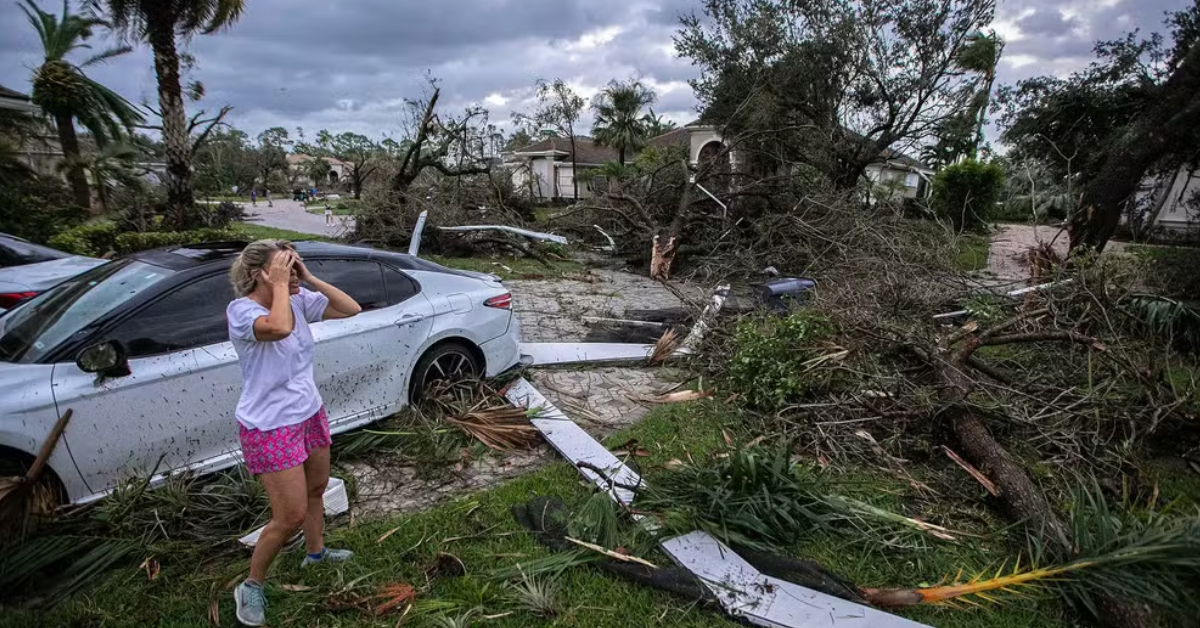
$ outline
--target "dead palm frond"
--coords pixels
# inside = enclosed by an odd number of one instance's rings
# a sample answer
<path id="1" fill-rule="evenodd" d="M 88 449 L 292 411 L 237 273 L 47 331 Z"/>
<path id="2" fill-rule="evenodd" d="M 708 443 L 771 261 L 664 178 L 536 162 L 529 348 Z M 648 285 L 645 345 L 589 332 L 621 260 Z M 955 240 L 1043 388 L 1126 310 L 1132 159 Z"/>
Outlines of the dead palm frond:
<path id="1" fill-rule="evenodd" d="M 664 362 L 675 354 L 679 347 L 682 341 L 674 329 L 668 329 L 656 342 L 653 350 L 649 358 L 650 364 L 659 364 Z"/>
<path id="2" fill-rule="evenodd" d="M 1130 512 L 1111 509 L 1096 483 L 1076 488 L 1069 516 L 1073 539 L 1069 559 L 1049 566 L 1023 565 L 1018 561 L 1009 569 L 1003 564 L 993 575 L 983 571 L 965 580 L 961 572 L 947 584 L 911 589 L 866 589 L 863 596 L 874 605 L 887 607 L 962 602 L 970 604 L 1003 602 L 1006 598 L 1042 589 L 1056 592 L 1074 606 L 1098 618 L 1100 611 L 1096 600 L 1101 594 L 1149 606 L 1185 619 L 1200 616 L 1200 602 L 1193 593 L 1200 584 L 1200 516 L 1168 517 L 1158 513 L 1136 516 Z M 1065 555 L 1064 550 L 1046 547 L 1038 534 L 1030 531 L 1031 554 L 1037 561 Z"/>
<path id="3" fill-rule="evenodd" d="M 493 450 L 506 451 L 531 447 L 541 442 L 540 432 L 531 424 L 524 408 L 507 407 L 482 408 L 474 409 L 462 415 L 446 417 L 446 422 L 460 429 Z"/>

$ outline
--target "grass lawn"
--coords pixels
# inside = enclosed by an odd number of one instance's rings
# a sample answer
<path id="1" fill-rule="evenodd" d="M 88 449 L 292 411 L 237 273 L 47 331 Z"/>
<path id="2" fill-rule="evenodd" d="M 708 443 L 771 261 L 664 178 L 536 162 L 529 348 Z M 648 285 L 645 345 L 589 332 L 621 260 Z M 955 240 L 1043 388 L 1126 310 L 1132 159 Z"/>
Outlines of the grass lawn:
<path id="1" fill-rule="evenodd" d="M 335 206 L 331 206 L 332 214 L 336 216 L 353 216 L 357 210 L 353 207 Z M 306 211 L 311 214 L 320 215 L 324 215 L 324 203 L 318 202 L 306 204 Z"/>
<path id="2" fill-rule="evenodd" d="M 966 234 L 958 237 L 958 248 L 955 258 L 955 267 L 960 270 L 969 272 L 987 269 L 990 248 L 990 237 L 983 235 Z"/>
<path id="3" fill-rule="evenodd" d="M 353 611 L 332 609 L 329 598 L 349 589 L 363 595 L 386 583 L 407 582 L 417 587 L 419 604 L 405 626 L 438 626 L 438 615 L 456 616 L 471 608 L 480 608 L 473 625 L 519 628 L 538 625 L 626 628 L 632 626 L 731 627 L 739 625 L 714 612 L 646 586 L 623 581 L 586 566 L 571 568 L 552 581 L 560 611 L 554 618 L 544 618 L 518 606 L 504 582 L 487 579 L 486 571 L 523 563 L 551 554 L 514 521 L 509 507 L 539 495 L 560 496 L 570 505 L 580 504 L 590 493 L 574 470 L 561 461 L 518 479 L 420 514 L 349 524 L 344 518 L 328 532 L 329 545 L 355 550 L 357 558 L 343 565 L 300 570 L 301 550 L 282 555 L 275 565 L 268 591 L 271 626 L 394 627 L 397 617 L 372 618 Z M 121 565 L 100 585 L 41 615 L 26 609 L 7 609 L 0 615 L 0 626 L 209 627 L 210 605 L 215 602 L 221 626 L 236 626 L 230 589 L 247 572 L 248 556 L 239 549 L 228 550 L 201 565 L 160 554 L 161 572 L 153 582 L 134 564 Z M 843 536 L 831 536 L 802 548 L 800 554 L 820 561 L 865 586 L 908 585 L 936 581 L 944 575 L 996 566 L 979 548 L 940 543 L 920 551 L 882 547 L 870 552 Z M 649 480 L 670 459 L 703 455 L 723 446 L 722 428 L 745 440 L 745 420 L 737 410 L 716 401 L 656 407 L 643 422 L 608 439 L 610 447 L 635 437 L 651 454 L 636 461 Z M 944 628 L 1053 628 L 1064 625 L 1056 601 L 1030 597 L 984 610 L 927 608 L 905 613 L 914 619 Z M 463 561 L 467 575 L 456 578 L 425 575 L 440 551 L 451 553 Z M 303 585 L 303 591 L 282 591 L 280 585 Z M 649 560 L 666 566 L 667 558 L 653 554 Z M 1001 539 L 978 545 L 999 549 Z M 482 622 L 481 615 L 499 616 Z"/>
<path id="4" fill-rule="evenodd" d="M 331 242 L 333 239 L 317 235 L 281 229 L 250 223 L 236 223 L 232 228 L 245 236 L 248 240 L 269 239 L 284 239 L 294 241 L 310 240 Z"/>

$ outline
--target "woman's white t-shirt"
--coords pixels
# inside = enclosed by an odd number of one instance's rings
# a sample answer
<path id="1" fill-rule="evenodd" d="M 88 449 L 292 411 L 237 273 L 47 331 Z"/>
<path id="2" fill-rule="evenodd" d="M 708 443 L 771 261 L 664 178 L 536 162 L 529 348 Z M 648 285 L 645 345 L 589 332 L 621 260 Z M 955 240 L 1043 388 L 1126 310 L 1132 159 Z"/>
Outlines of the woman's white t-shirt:
<path id="1" fill-rule="evenodd" d="M 238 356 L 242 375 L 243 389 L 236 410 L 236 419 L 247 428 L 265 431 L 300 423 L 316 414 L 323 402 L 315 383 L 313 371 L 314 341 L 309 324 L 321 321 L 330 300 L 324 295 L 301 288 L 300 293 L 290 297 L 294 323 L 292 333 L 286 338 L 276 341 L 258 341 L 254 334 L 254 321 L 269 314 L 269 310 L 246 296 L 232 301 L 227 308 L 227 315 L 229 336 Z"/>

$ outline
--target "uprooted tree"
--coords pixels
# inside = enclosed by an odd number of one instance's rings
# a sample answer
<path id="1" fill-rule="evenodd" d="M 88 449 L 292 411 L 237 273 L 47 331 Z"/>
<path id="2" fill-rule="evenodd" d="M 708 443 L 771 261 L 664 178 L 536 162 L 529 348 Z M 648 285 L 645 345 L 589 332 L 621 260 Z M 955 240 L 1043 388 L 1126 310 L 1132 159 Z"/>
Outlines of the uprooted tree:
<path id="1" fill-rule="evenodd" d="M 958 115 L 977 97 L 976 77 L 960 69 L 961 54 L 993 19 L 995 0 L 883 0 L 792 2 L 777 0 L 705 0 L 703 18 L 694 15 L 684 18 L 675 49 L 701 68 L 701 78 L 692 83 L 704 108 L 703 120 L 737 135 L 760 134 L 745 146 L 748 160 L 761 153 L 774 166 L 780 162 L 815 168 L 840 190 L 852 190 L 864 175 L 867 166 L 892 149 L 933 135 L 945 119 Z"/>

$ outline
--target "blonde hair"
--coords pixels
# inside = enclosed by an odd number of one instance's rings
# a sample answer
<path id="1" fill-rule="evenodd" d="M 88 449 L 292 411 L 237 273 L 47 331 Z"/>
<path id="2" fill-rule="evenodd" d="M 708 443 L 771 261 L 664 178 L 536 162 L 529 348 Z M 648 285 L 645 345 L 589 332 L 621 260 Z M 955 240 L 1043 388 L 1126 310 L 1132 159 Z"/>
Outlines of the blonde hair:
<path id="1" fill-rule="evenodd" d="M 238 295 L 245 296 L 253 292 L 257 283 L 257 274 L 266 268 L 275 252 L 283 250 L 296 251 L 293 243 L 287 240 L 275 239 L 264 239 L 253 242 L 245 247 L 233 263 L 230 270 L 230 279 L 234 289 Z"/>

